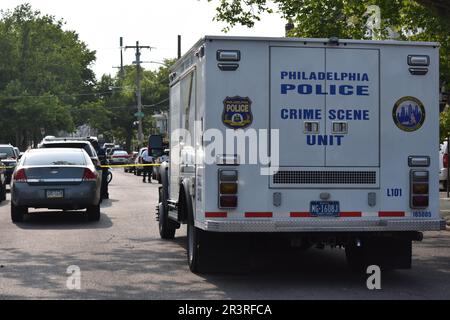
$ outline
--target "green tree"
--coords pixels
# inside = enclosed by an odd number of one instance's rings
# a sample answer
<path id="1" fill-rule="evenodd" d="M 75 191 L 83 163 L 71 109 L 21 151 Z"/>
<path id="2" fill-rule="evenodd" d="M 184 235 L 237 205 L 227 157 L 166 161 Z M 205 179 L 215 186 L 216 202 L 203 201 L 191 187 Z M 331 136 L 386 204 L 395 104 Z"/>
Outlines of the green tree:
<path id="1" fill-rule="evenodd" d="M 111 129 L 111 111 L 107 110 L 102 100 L 98 100 L 96 101 L 86 102 L 80 105 L 72 107 L 72 116 L 75 126 L 79 126 L 87 124 L 92 128 L 94 128 L 102 132 L 107 131 Z"/>
<path id="2" fill-rule="evenodd" d="M 72 107 L 95 100 L 94 92 L 95 78 L 90 66 L 95 60 L 95 52 L 88 49 L 85 43 L 79 40 L 78 36 L 74 31 L 63 31 L 64 21 L 48 15 L 43 15 L 38 11 L 34 11 L 28 3 L 17 7 L 12 11 L 0 11 L 0 99 L 0 126 L 8 130 L 0 130 L 0 140 L 10 141 L 23 148 L 36 143 L 42 138 L 42 133 L 49 134 L 56 134 L 59 130 L 72 131 L 74 127 Z"/>
<path id="3" fill-rule="evenodd" d="M 228 23 L 227 30 L 237 24 L 241 24 L 248 27 L 253 27 L 254 23 L 259 20 L 262 13 L 271 13 L 277 10 L 286 19 L 292 22 L 294 27 L 289 32 L 288 36 L 327 38 L 333 36 L 341 38 L 362 39 L 370 39 L 371 35 L 367 32 L 368 8 L 372 5 L 378 5 L 381 11 L 381 24 L 379 29 L 375 31 L 379 39 L 384 39 L 396 32 L 398 40 L 438 41 L 441 45 L 441 82 L 450 92 L 450 1 L 440 0 L 338 0 L 221 0 L 217 8 L 216 20 Z"/>
<path id="4" fill-rule="evenodd" d="M 448 109 L 447 111 L 443 112 L 440 117 L 440 142 L 441 142 L 450 136 L 450 113 Z"/>
<path id="5" fill-rule="evenodd" d="M 123 77 L 119 72 L 115 77 L 103 76 L 97 87 L 98 92 L 109 92 L 106 94 L 102 94 L 101 98 L 104 103 L 105 107 L 110 113 L 111 129 L 102 133 L 109 141 L 123 142 L 125 148 L 129 151 L 137 147 L 137 143 L 136 139 L 137 133 L 136 118 L 134 114 L 137 112 L 136 89 L 136 66 L 125 66 Z M 155 71 L 142 69 L 141 75 L 142 101 L 144 115 L 143 121 L 144 137 L 154 132 L 154 123 L 151 116 L 158 111 L 168 111 L 169 87 L 169 67 L 177 60 L 173 59 L 167 59 L 163 61 L 164 66 Z"/>

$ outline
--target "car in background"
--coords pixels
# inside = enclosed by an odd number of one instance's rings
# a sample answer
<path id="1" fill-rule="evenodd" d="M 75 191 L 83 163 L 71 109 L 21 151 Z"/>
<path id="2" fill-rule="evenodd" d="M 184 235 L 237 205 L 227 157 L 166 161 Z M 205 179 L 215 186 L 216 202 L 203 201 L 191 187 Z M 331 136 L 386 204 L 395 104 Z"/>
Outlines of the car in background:
<path id="1" fill-rule="evenodd" d="M 0 144 L 0 159 L 1 163 L 5 168 L 6 166 L 5 170 L 6 184 L 10 184 L 12 174 L 17 163 L 19 156 L 13 146 L 9 144 Z"/>
<path id="2" fill-rule="evenodd" d="M 123 147 L 122 149 L 121 147 L 116 145 L 117 146 L 115 146 L 111 148 L 107 148 L 106 151 L 106 155 L 108 160 L 110 160 L 112 156 L 115 151 L 123 151 Z"/>
<path id="3" fill-rule="evenodd" d="M 138 176 L 141 176 L 143 171 L 143 166 L 141 166 L 139 165 L 144 163 L 143 162 L 142 156 L 145 150 L 146 151 L 149 149 L 146 147 L 139 149 L 138 156 L 136 157 L 135 164 L 135 170 L 134 174 Z"/>
<path id="4" fill-rule="evenodd" d="M 7 192 L 6 187 L 6 182 L 5 171 L 4 166 L 0 164 L 0 203 L 6 200 L 6 196 Z"/>
<path id="5" fill-rule="evenodd" d="M 52 140 L 58 139 L 54 136 L 47 136 L 43 138 L 42 141 L 36 146 L 39 148 L 41 147 L 42 143 L 49 141 L 54 141 Z"/>
<path id="6" fill-rule="evenodd" d="M 102 148 L 106 150 L 109 149 L 114 148 L 115 146 L 115 144 L 113 143 L 104 143 L 102 147 Z"/>
<path id="7" fill-rule="evenodd" d="M 20 159 L 20 155 L 21 153 L 19 149 L 20 148 L 14 147 L 13 147 L 17 157 L 17 159 Z"/>
<path id="8" fill-rule="evenodd" d="M 441 190 L 446 190 L 447 188 L 447 174 L 449 162 L 449 159 L 447 151 L 447 146 L 448 142 L 444 141 L 441 145 L 440 143 L 439 158 L 440 169 L 439 176 L 439 186 Z"/>
<path id="9" fill-rule="evenodd" d="M 161 164 L 164 162 L 169 162 L 169 159 L 170 149 L 165 149 L 163 155 L 160 156 L 156 158 L 155 163 L 156 164 L 160 165 Z M 161 177 L 160 170 L 160 166 L 154 166 L 153 168 L 152 177 L 153 179 L 158 181 L 158 183 L 161 183 Z"/>
<path id="10" fill-rule="evenodd" d="M 127 164 L 132 166 L 128 166 L 124 167 L 124 172 L 129 173 L 134 173 L 135 167 L 134 168 L 135 161 L 138 155 L 138 153 L 137 151 L 133 151 L 130 155 L 129 159 Z"/>
<path id="11" fill-rule="evenodd" d="M 101 162 L 92 144 L 87 140 L 90 138 L 78 138 L 80 139 L 72 138 L 54 138 L 41 143 L 40 148 L 48 149 L 51 148 L 76 148 L 83 149 L 90 156 L 91 160 L 96 168 L 97 173 L 98 173 L 101 179 L 102 176 L 102 171 Z"/>
<path id="12" fill-rule="evenodd" d="M 97 154 L 94 148 L 90 142 L 86 140 L 72 140 L 68 138 L 63 140 L 53 141 L 48 141 L 42 142 L 40 148 L 77 148 L 85 150 L 91 159 L 94 164 L 99 172 L 101 170 L 100 166 L 101 164 Z"/>
<path id="13" fill-rule="evenodd" d="M 127 164 L 130 157 L 130 156 L 127 151 L 121 150 L 115 150 L 111 155 L 110 160 L 110 164 L 113 165 L 120 165 Z"/>
<path id="14" fill-rule="evenodd" d="M 77 210 L 86 209 L 89 220 L 97 222 L 100 218 L 100 200 L 101 176 L 97 171 L 91 159 L 84 149 L 76 148 L 42 148 L 27 151 L 22 158 L 14 171 L 11 186 L 11 218 L 14 223 L 23 221 L 24 215 L 28 213 L 28 208 L 42 208 L 68 210 Z"/>

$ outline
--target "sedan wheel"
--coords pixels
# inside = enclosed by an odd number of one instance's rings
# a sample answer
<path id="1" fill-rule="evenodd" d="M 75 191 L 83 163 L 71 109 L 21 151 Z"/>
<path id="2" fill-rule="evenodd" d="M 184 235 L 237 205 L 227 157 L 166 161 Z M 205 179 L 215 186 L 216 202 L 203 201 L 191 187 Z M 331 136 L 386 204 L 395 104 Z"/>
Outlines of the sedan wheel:
<path id="1" fill-rule="evenodd" d="M 6 184 L 3 184 L 0 189 L 0 202 L 5 201 L 6 199 Z"/>
<path id="2" fill-rule="evenodd" d="M 87 213 L 89 221 L 99 221 L 100 219 L 100 205 L 95 205 L 87 208 Z"/>
<path id="3" fill-rule="evenodd" d="M 11 218 L 12 222 L 17 223 L 22 222 L 26 213 L 28 213 L 28 209 L 27 207 L 23 207 L 15 206 L 12 202 L 11 204 Z"/>

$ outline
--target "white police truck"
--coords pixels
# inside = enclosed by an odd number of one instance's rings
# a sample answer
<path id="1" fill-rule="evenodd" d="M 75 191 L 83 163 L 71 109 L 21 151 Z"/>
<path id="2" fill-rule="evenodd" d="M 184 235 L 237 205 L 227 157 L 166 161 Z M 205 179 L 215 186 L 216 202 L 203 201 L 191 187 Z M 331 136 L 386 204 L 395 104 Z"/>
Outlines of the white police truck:
<path id="1" fill-rule="evenodd" d="M 439 214 L 439 168 L 437 147 L 439 142 L 439 44 L 424 42 L 372 41 L 329 39 L 269 38 L 205 36 L 172 67 L 170 78 L 170 163 L 164 163 L 161 168 L 162 180 L 157 211 L 161 238 L 171 239 L 181 224 L 187 224 L 188 262 L 192 272 L 202 271 L 210 250 L 214 250 L 208 240 L 213 234 L 262 233 L 285 236 L 295 245 L 328 245 L 344 247 L 349 265 L 358 269 L 375 263 L 383 268 L 411 268 L 412 241 L 421 241 L 423 231 L 442 230 L 445 225 Z"/>

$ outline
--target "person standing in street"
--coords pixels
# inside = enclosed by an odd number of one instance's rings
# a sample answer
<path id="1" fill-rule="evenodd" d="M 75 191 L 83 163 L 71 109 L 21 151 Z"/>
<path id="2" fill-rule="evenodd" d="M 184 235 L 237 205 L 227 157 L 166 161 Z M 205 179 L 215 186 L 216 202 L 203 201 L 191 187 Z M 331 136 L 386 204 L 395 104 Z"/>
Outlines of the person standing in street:
<path id="1" fill-rule="evenodd" d="M 88 138 L 88 141 L 91 143 L 95 150 L 99 159 L 100 163 L 102 167 L 101 171 L 102 173 L 101 186 L 101 199 L 109 199 L 108 183 L 107 178 L 108 180 L 108 168 L 105 166 L 108 164 L 106 154 L 106 150 L 103 148 L 101 148 L 96 138 Z"/>
<path id="2" fill-rule="evenodd" d="M 148 149 L 144 151 L 142 155 L 142 161 L 144 165 L 143 170 L 143 183 L 147 182 L 146 181 L 146 176 L 148 176 L 148 183 L 152 183 L 152 177 L 151 173 L 152 171 L 152 167 L 147 165 L 154 163 L 154 161 L 153 157 L 149 154 L 149 150 Z"/>
<path id="3" fill-rule="evenodd" d="M 106 151 L 104 148 L 100 148 L 97 155 L 98 155 L 100 161 L 102 166 L 102 173 L 101 194 L 101 198 L 104 199 L 109 199 L 108 182 L 108 168 L 106 167 L 108 164 L 106 153 Z"/>

